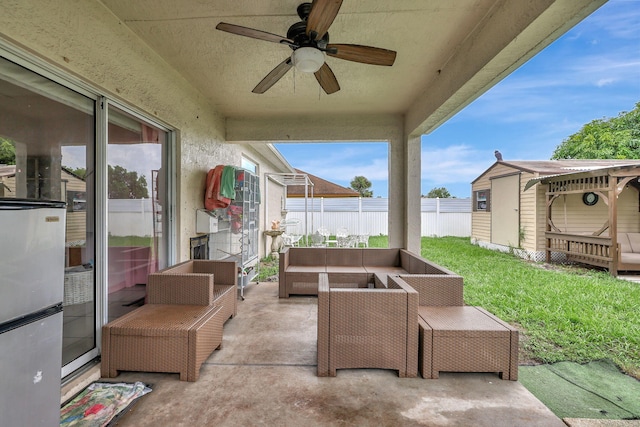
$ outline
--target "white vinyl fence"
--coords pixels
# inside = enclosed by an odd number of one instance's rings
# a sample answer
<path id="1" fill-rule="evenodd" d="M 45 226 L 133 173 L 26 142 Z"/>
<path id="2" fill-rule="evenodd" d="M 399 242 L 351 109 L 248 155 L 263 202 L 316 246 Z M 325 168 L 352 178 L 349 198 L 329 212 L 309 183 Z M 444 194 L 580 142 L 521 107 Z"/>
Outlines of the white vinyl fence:
<path id="1" fill-rule="evenodd" d="M 388 235 L 388 198 L 316 198 L 308 200 L 307 213 L 307 225 L 310 233 L 321 227 L 328 229 L 331 235 L 335 235 L 338 228 L 347 228 L 351 234 Z M 421 198 L 421 236 L 448 236 L 469 237 L 471 233 L 471 199 L 467 198 L 461 199 L 435 199 Z M 304 234 L 305 214 L 304 198 L 286 198 L 287 220 L 295 219 L 299 220 L 298 230 L 290 230 L 296 233 Z"/>
<path id="2" fill-rule="evenodd" d="M 151 199 L 109 199 L 108 204 L 108 213 L 109 233 L 114 236 L 153 236 L 153 215 Z"/>
<path id="3" fill-rule="evenodd" d="M 388 198 L 316 198 L 308 200 L 308 229 L 311 234 L 321 227 L 328 229 L 331 235 L 335 235 L 338 228 L 344 227 L 352 234 L 388 235 Z M 421 198 L 421 236 L 448 236 L 471 237 L 471 199 L 433 199 Z M 121 236 L 153 236 L 153 214 L 150 198 L 142 200 L 109 200 L 109 230 L 112 235 Z M 288 230 L 296 234 L 304 234 L 304 198 L 286 198 L 287 220 L 296 219 L 300 220 L 297 230 Z"/>

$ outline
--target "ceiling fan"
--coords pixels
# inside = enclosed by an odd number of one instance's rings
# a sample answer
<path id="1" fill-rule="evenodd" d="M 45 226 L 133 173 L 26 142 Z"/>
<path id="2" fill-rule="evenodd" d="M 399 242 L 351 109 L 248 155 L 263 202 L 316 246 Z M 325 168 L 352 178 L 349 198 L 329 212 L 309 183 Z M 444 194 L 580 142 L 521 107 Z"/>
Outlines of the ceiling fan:
<path id="1" fill-rule="evenodd" d="M 294 66 L 300 71 L 314 74 L 319 84 L 328 95 L 341 90 L 334 73 L 325 61 L 325 54 L 337 58 L 366 64 L 390 66 L 394 63 L 396 55 L 395 51 L 374 47 L 351 44 L 330 44 L 327 30 L 333 22 L 342 4 L 342 0 L 313 0 L 312 3 L 303 3 L 298 6 L 297 11 L 301 21 L 294 24 L 288 29 L 286 37 L 250 28 L 222 22 L 217 25 L 216 29 L 239 35 L 286 45 L 293 50 L 293 54 L 278 65 L 253 89 L 253 93 L 261 94 L 265 92 L 284 76 Z"/>

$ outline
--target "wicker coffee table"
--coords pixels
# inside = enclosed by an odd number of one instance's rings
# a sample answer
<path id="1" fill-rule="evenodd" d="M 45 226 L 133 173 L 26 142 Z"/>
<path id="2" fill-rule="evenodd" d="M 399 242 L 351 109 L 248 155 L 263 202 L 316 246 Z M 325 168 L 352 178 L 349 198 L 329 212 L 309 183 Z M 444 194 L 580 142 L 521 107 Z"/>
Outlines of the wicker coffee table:
<path id="1" fill-rule="evenodd" d="M 518 370 L 518 330 L 480 307 L 464 306 L 418 306 L 420 342 L 419 368 L 424 378 L 438 378 L 441 371 L 452 372 L 496 372 L 504 380 L 517 380 Z"/>

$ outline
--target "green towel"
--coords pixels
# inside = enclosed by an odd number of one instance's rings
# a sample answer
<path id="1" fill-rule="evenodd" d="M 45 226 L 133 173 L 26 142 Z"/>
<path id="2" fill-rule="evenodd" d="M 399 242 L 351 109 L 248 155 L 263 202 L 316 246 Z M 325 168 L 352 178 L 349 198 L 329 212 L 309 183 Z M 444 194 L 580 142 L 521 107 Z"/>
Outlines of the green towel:
<path id="1" fill-rule="evenodd" d="M 235 199 L 235 187 L 236 181 L 235 174 L 236 168 L 228 165 L 224 167 L 221 177 L 221 183 L 220 192 L 221 196 L 226 197 L 231 199 Z"/>

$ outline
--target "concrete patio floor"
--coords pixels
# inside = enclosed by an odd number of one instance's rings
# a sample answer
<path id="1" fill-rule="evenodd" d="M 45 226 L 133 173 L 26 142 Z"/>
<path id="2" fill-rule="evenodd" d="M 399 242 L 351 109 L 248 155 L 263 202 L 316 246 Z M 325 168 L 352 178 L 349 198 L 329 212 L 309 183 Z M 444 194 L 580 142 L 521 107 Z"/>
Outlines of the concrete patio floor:
<path id="1" fill-rule="evenodd" d="M 238 315 L 224 325 L 223 349 L 214 352 L 201 369 L 199 381 L 191 383 L 179 381 L 177 374 L 124 372 L 111 381 L 141 381 L 152 385 L 153 390 L 119 421 L 118 426 L 206 426 L 211 425 L 234 426 L 342 426 L 346 425 L 385 426 L 528 426 L 561 427 L 566 425 L 517 381 L 502 381 L 496 374 L 442 373 L 440 379 L 399 378 L 396 371 L 365 369 L 339 370 L 335 378 L 320 378 L 316 376 L 316 341 L 317 299 L 313 297 L 278 298 L 278 284 L 273 282 L 265 282 L 245 288 L 246 301 L 238 301 Z"/>

